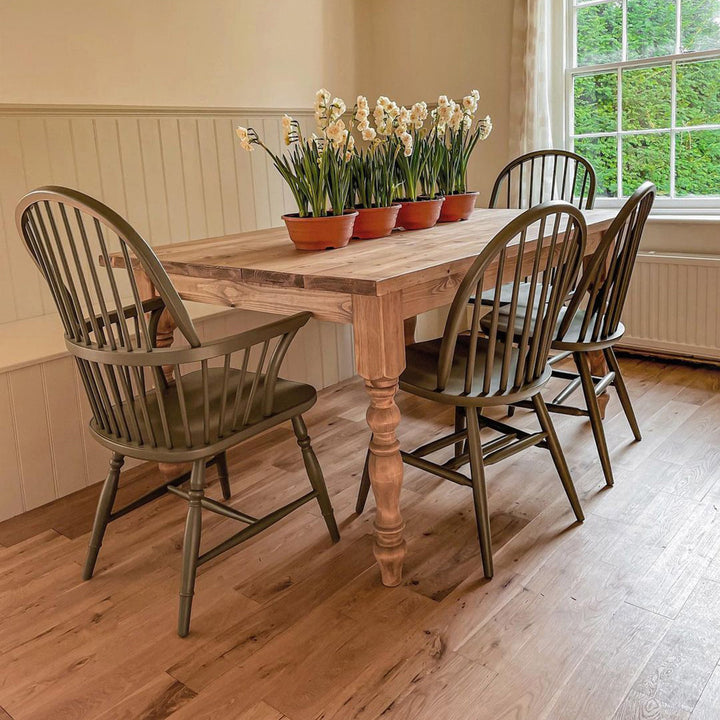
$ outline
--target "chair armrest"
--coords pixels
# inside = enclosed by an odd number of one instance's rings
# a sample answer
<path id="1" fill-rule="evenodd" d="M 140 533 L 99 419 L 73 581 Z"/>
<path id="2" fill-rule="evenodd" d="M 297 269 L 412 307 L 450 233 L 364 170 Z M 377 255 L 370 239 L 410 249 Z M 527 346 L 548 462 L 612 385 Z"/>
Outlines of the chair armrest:
<path id="1" fill-rule="evenodd" d="M 232 354 L 279 337 L 292 339 L 297 331 L 306 324 L 312 315 L 307 311 L 292 316 L 193 348 L 160 348 L 133 350 L 113 350 L 108 347 L 101 348 L 94 344 L 88 346 L 66 338 L 66 345 L 69 351 L 76 356 L 91 362 L 98 362 L 103 364 L 154 367 L 192 363 L 206 361 Z"/>
<path id="2" fill-rule="evenodd" d="M 161 297 L 157 296 L 143 301 L 142 304 L 143 311 L 151 313 L 150 321 L 148 325 L 148 329 L 154 342 L 157 329 L 157 323 L 161 313 L 165 308 L 165 304 Z M 91 319 L 84 320 L 87 331 L 90 333 L 94 331 L 94 323 L 99 329 L 104 329 L 107 324 L 103 315 L 97 315 L 94 321 Z M 130 304 L 122 308 L 122 314 L 125 319 L 131 319 L 137 317 L 137 308 L 135 304 Z M 118 325 L 120 317 L 118 312 L 114 310 L 107 312 L 107 320 L 110 325 Z"/>

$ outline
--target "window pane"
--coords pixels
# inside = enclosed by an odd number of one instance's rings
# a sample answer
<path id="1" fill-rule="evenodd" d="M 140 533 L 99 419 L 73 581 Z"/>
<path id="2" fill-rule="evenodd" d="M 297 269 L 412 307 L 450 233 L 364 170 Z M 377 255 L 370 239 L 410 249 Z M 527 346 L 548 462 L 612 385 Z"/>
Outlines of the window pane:
<path id="1" fill-rule="evenodd" d="M 670 137 L 667 133 L 629 136 L 622 138 L 623 160 L 623 196 L 629 196 L 641 183 L 650 180 L 656 184 L 659 195 L 668 195 L 670 190 Z"/>
<path id="2" fill-rule="evenodd" d="M 678 126 L 683 126 L 709 124 L 720 124 L 720 60 L 702 62 L 677 64 L 677 93 L 676 97 L 677 107 L 676 120 Z"/>
<path id="3" fill-rule="evenodd" d="M 622 6 L 620 2 L 611 2 L 604 4 L 577 8 L 577 35 L 576 39 L 577 53 L 577 65 L 582 66 L 622 60 Z"/>
<path id="4" fill-rule="evenodd" d="M 628 60 L 674 54 L 676 42 L 676 9 L 675 0 L 628 0 L 627 7 L 627 56 Z"/>
<path id="5" fill-rule="evenodd" d="M 624 71 L 622 76 L 623 90 L 623 103 L 622 116 L 623 130 L 635 130 L 669 128 L 671 123 L 671 70 L 669 66 L 665 66 Z"/>
<path id="6" fill-rule="evenodd" d="M 676 195 L 680 196 L 695 195 L 720 195 L 720 130 L 703 130 L 679 132 L 676 137 Z"/>
<path id="7" fill-rule="evenodd" d="M 574 151 L 589 160 L 594 167 L 597 177 L 596 195 L 602 197 L 617 197 L 617 141 L 615 137 L 602 137 L 600 138 L 590 138 L 576 139 L 574 143 Z"/>
<path id="8" fill-rule="evenodd" d="M 682 0 L 681 13 L 681 46 L 683 52 L 708 50 L 720 48 L 720 0 Z"/>
<path id="9" fill-rule="evenodd" d="M 574 130 L 576 134 L 616 131 L 617 127 L 617 74 L 613 72 L 586 76 L 579 76 L 574 78 Z"/>

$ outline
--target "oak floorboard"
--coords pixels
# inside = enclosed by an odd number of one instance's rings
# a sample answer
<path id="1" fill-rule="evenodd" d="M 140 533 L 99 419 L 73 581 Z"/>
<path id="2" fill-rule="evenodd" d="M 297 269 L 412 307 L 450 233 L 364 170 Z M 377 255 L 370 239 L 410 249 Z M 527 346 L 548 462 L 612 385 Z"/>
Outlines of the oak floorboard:
<path id="1" fill-rule="evenodd" d="M 716 720 L 718 713 L 718 709 L 720 706 L 720 666 L 716 666 L 714 671 L 702 693 L 690 716 L 694 720 Z"/>
<path id="2" fill-rule="evenodd" d="M 495 578 L 485 580 L 480 562 L 470 491 L 406 467 L 402 506 L 409 552 L 402 585 L 384 589 L 372 555 L 373 496 L 359 517 L 353 509 L 369 434 L 364 421 L 367 401 L 363 383 L 353 379 L 323 391 L 307 419 L 334 505 L 343 541 L 333 546 L 314 503 L 199 570 L 191 634 L 183 640 L 174 635 L 185 504 L 170 495 L 110 524 L 92 581 L 80 580 L 97 485 L 0 526 L 0 720 L 114 720 L 118 718 L 268 720 L 375 720 L 381 718 L 504 720 L 715 720 L 720 717 L 720 450 L 720 371 L 630 358 L 620 358 L 645 440 L 635 443 L 612 389 L 605 422 L 617 480 L 614 489 L 606 489 L 587 419 L 556 415 L 557 430 L 587 516 L 584 524 L 576 523 L 546 451 L 536 448 L 490 468 L 487 475 L 495 556 Z M 299 452 L 290 428 L 278 428 L 229 453 L 233 506 L 262 513 L 308 488 Z M 453 421 L 450 410 L 399 393 L 401 446 L 411 448 L 439 435 Z M 154 468 L 141 467 L 124 474 L 123 493 L 129 499 L 160 480 Z M 206 514 L 204 543 L 210 544 L 236 531 L 234 522 Z M 532 413 L 519 411 L 514 420 L 522 427 L 537 427 Z M 219 497 L 214 470 L 210 470 L 208 494 Z"/>
<path id="3" fill-rule="evenodd" d="M 163 673 L 154 678 L 110 709 L 98 716 L 96 720 L 124 720 L 128 718 L 142 718 L 146 720 L 164 720 L 190 700 L 197 694 L 175 679 Z"/>
<path id="4" fill-rule="evenodd" d="M 615 720 L 640 717 L 688 718 L 698 702 L 720 659 L 720 584 L 707 580 L 699 580 L 674 622 L 670 625 L 658 646 L 646 663 L 633 686 L 614 716 Z M 716 708 L 716 718 L 720 713 L 720 708 Z"/>

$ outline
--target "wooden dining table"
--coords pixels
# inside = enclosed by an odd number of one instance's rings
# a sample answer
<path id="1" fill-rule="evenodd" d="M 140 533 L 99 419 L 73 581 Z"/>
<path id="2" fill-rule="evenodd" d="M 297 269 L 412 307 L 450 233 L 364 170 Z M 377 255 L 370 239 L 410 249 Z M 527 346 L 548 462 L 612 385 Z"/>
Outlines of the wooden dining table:
<path id="1" fill-rule="evenodd" d="M 352 242 L 344 248 L 317 252 L 296 251 L 284 227 L 267 229 L 156 247 L 155 252 L 183 299 L 224 306 L 281 314 L 310 311 L 316 319 L 353 325 L 356 372 L 364 379 L 368 397 L 367 423 L 372 433 L 369 445 L 369 471 L 376 504 L 374 552 L 385 586 L 399 585 L 406 551 L 401 504 L 403 466 L 397 434 L 402 415 L 395 401 L 400 376 L 405 366 L 405 327 L 416 315 L 450 304 L 465 271 L 497 232 L 522 211 L 477 208 L 468 221 L 442 224 L 426 230 L 395 231 L 388 238 Z M 609 210 L 583 211 L 589 228 L 585 254 L 591 254 L 615 213 Z M 167 312 L 159 324 L 158 345 L 164 348 L 172 343 L 174 327 Z M 154 288 L 139 266 L 135 273 L 146 297 L 153 296 Z M 122 266 L 123 258 L 115 256 L 112 264 Z"/>

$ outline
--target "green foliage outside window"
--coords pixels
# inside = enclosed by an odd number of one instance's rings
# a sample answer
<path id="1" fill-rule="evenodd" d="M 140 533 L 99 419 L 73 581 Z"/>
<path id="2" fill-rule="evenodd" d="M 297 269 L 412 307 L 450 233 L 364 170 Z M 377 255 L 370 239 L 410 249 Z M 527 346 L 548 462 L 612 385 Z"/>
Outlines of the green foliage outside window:
<path id="1" fill-rule="evenodd" d="M 678 132 L 676 142 L 676 192 L 677 196 L 700 195 L 720 195 L 720 130 L 700 130 L 694 131 Z"/>
<path id="2" fill-rule="evenodd" d="M 597 138 L 581 138 L 575 140 L 575 151 L 590 161 L 595 170 L 597 178 L 596 195 L 601 196 L 612 197 L 617 195 L 617 142 L 615 137 L 599 137 Z"/>
<path id="3" fill-rule="evenodd" d="M 669 194 L 671 186 L 670 175 L 672 112 L 672 68 L 670 63 L 660 61 L 657 66 L 621 69 L 622 88 L 619 129 L 618 124 L 618 70 L 576 75 L 573 80 L 574 100 L 574 135 L 627 131 L 668 130 L 658 133 L 574 139 L 575 150 L 590 159 L 598 174 L 598 194 L 607 196 L 628 195 L 643 181 L 650 179 L 657 185 L 660 194 Z M 675 196 L 720 195 L 720 129 L 681 130 L 685 127 L 720 125 L 720 59 L 679 61 L 676 66 Z M 686 52 L 720 49 L 720 0 L 627 0 L 627 60 L 651 58 Z M 576 41 L 578 67 L 622 61 L 622 2 L 612 2 L 578 7 L 576 11 L 577 30 Z M 618 188 L 617 168 L 618 143 L 622 144 L 622 187 Z M 676 48 L 676 2 L 682 2 L 679 44 Z"/>
<path id="4" fill-rule="evenodd" d="M 575 134 L 581 134 L 603 132 L 613 132 L 617 130 L 618 77 L 616 72 L 583 76 L 579 76 L 574 79 L 575 107 Z"/>

